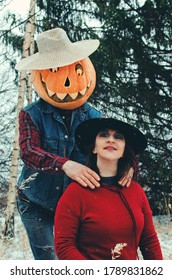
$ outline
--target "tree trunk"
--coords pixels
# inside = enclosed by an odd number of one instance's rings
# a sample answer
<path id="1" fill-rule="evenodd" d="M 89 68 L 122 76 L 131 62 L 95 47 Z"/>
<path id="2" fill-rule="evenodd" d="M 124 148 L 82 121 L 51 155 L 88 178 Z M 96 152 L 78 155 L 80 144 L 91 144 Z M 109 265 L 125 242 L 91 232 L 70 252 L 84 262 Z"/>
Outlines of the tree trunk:
<path id="1" fill-rule="evenodd" d="M 27 52 L 27 56 L 30 55 L 34 54 L 34 42 L 35 24 L 35 8 L 36 0 L 32 0 L 30 6 L 30 11 L 29 18 L 30 22 L 28 22 L 28 26 L 27 27 L 26 32 L 28 35 L 28 41 L 25 40 L 25 48 Z M 27 85 L 27 93 L 28 91 L 27 100 L 27 101 L 29 105 L 32 101 L 32 86 L 31 77 L 31 73 L 29 70 L 28 74 Z"/>
<path id="2" fill-rule="evenodd" d="M 5 225 L 3 234 L 6 239 L 10 239 L 14 237 L 14 215 L 15 209 L 16 193 L 16 189 L 15 189 L 17 182 L 18 167 L 19 163 L 19 146 L 18 142 L 19 136 L 19 113 L 23 107 L 24 103 L 24 99 L 26 90 L 26 82 L 28 78 L 27 73 L 26 71 L 21 71 L 20 79 L 19 84 L 19 91 L 17 109 L 15 125 L 15 131 L 13 145 L 13 149 L 10 174 L 9 188 L 7 202 L 6 214 L 5 221 Z M 34 28 L 35 12 L 35 8 L 36 0 L 31 0 L 30 5 L 29 16 L 27 21 L 26 28 L 25 39 L 23 45 L 23 51 L 22 56 L 23 58 L 27 57 L 33 53 L 34 49 Z M 31 83 L 29 86 L 29 92 L 28 96 L 30 97 L 28 99 L 30 103 L 30 101 Z"/>

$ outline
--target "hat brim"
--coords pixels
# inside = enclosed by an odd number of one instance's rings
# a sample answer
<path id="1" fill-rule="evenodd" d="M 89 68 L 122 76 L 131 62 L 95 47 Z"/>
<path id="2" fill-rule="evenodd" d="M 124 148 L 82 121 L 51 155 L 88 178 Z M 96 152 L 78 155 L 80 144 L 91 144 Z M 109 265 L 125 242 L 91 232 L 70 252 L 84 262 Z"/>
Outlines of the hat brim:
<path id="1" fill-rule="evenodd" d="M 58 52 L 56 51 L 48 53 L 44 53 L 42 54 L 38 52 L 26 58 L 24 58 L 17 63 L 15 67 L 16 70 L 40 70 L 58 67 L 66 66 L 83 59 L 89 56 L 90 55 L 98 48 L 99 44 L 99 40 L 95 39 L 96 40 L 86 40 L 75 42 L 70 44 L 70 47 L 66 48 L 65 47 Z"/>
<path id="2" fill-rule="evenodd" d="M 91 144 L 94 144 L 96 136 L 98 132 L 104 129 L 111 129 L 116 130 L 120 132 L 124 135 L 125 139 L 135 154 L 140 154 L 145 149 L 147 145 L 147 141 L 144 135 L 141 131 L 129 124 L 112 118 L 95 118 L 97 119 L 92 119 L 82 122 L 76 129 L 75 133 L 75 137 L 76 143 L 81 152 L 86 155 L 88 154 L 88 149 Z"/>

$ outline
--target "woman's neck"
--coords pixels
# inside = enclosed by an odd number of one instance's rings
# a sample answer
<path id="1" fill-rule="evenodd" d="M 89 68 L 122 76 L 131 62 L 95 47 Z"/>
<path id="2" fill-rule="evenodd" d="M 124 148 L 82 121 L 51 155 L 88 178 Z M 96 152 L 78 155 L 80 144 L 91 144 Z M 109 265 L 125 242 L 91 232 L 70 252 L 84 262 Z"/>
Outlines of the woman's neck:
<path id="1" fill-rule="evenodd" d="M 115 162 L 109 161 L 111 162 L 107 161 L 101 161 L 103 160 L 99 161 L 98 159 L 97 164 L 97 166 L 99 170 L 100 176 L 105 177 L 109 177 L 116 176 L 117 172 L 117 164 L 116 160 Z"/>

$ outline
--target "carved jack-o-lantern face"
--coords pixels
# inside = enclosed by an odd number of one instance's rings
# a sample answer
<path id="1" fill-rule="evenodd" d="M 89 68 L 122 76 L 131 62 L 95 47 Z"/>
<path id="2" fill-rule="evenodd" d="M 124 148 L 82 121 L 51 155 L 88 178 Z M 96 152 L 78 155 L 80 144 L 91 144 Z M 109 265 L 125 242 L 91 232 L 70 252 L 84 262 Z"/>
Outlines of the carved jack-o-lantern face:
<path id="1" fill-rule="evenodd" d="M 69 65 L 57 68 L 48 69 L 44 70 L 32 70 L 31 74 L 32 76 L 32 82 L 36 91 L 40 97 L 53 106 L 58 107 L 62 109 L 66 109 L 71 110 L 83 105 L 92 93 L 95 87 L 96 79 L 96 75 L 94 67 L 92 63 L 88 57 L 86 58 Z"/>

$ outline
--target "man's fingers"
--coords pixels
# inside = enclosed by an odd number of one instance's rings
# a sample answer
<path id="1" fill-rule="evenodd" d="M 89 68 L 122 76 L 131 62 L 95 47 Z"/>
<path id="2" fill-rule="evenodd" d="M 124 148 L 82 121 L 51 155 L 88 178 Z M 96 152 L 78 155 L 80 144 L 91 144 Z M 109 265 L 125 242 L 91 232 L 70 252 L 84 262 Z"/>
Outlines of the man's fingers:
<path id="1" fill-rule="evenodd" d="M 100 185 L 100 184 L 97 180 L 97 179 L 99 180 L 100 179 L 98 175 L 93 171 L 89 169 L 85 169 L 84 172 L 81 173 L 80 176 L 76 176 L 75 179 L 78 182 L 83 186 L 85 187 L 86 186 L 91 187 L 89 188 L 94 189 L 95 187 L 99 187 Z"/>
<path id="2" fill-rule="evenodd" d="M 94 175 L 98 175 L 96 173 L 94 174 L 91 173 L 91 175 L 89 172 L 85 172 L 87 173 L 84 173 L 84 175 L 87 180 L 88 185 L 90 183 L 92 183 L 95 187 L 99 187 L 100 185 L 100 183 L 96 180 L 99 180 L 99 177 Z"/>
<path id="3" fill-rule="evenodd" d="M 95 187 L 95 183 L 94 185 L 90 180 L 85 177 L 84 177 L 83 181 L 87 184 L 87 186 L 91 188 L 91 189 L 95 189 L 96 185 Z"/>
<path id="4" fill-rule="evenodd" d="M 131 183 L 131 178 L 130 180 L 128 180 L 127 184 L 126 182 L 126 187 L 129 187 Z"/>
<path id="5" fill-rule="evenodd" d="M 84 176 L 83 175 L 81 179 L 81 177 L 76 177 L 75 180 L 84 187 L 88 187 L 88 185 L 91 189 L 95 189 L 95 185 L 94 185 Z"/>
<path id="6" fill-rule="evenodd" d="M 132 177 L 125 177 L 121 179 L 118 183 L 122 186 L 125 187 L 123 186 L 129 187 L 129 186 L 131 182 Z"/>
<path id="7" fill-rule="evenodd" d="M 85 181 L 79 177 L 76 177 L 75 180 L 76 181 L 81 185 L 84 187 L 87 187 L 87 185 Z"/>
<path id="8" fill-rule="evenodd" d="M 95 172 L 89 168 L 86 169 L 88 170 L 86 170 L 89 175 L 91 175 L 91 177 L 92 177 L 97 181 L 101 180 L 100 179 L 99 175 Z"/>
<path id="9" fill-rule="evenodd" d="M 66 174 L 68 176 L 72 179 L 76 181 L 80 184 L 85 187 L 88 186 L 93 189 L 93 188 L 98 187 L 100 186 L 99 182 L 100 178 L 97 173 L 90 169 L 90 168 L 83 165 L 79 163 L 74 162 L 69 160 L 63 166 L 63 170 Z"/>

